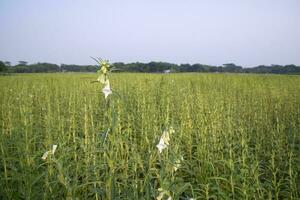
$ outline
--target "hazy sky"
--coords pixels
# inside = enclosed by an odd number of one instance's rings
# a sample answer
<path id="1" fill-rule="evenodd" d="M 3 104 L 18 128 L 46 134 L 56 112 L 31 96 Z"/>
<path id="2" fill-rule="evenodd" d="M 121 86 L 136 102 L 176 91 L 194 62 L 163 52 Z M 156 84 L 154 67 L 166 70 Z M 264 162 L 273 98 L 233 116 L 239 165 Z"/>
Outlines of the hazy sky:
<path id="1" fill-rule="evenodd" d="M 219 65 L 230 62 L 249 67 L 261 64 L 295 64 L 300 65 L 300 0 L 47 0 L 0 0 L 0 60 L 15 62 L 22 60 L 30 62 L 44 62 L 73 64 L 95 64 L 90 56 L 105 58 L 113 62 L 136 62 L 163 61 L 177 63 L 197 63 Z"/>

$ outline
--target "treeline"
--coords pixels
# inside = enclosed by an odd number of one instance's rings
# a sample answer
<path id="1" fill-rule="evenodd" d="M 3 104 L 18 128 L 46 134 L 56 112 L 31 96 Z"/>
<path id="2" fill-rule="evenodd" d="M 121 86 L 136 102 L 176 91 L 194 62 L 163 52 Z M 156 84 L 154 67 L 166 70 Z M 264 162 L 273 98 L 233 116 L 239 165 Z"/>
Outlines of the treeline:
<path id="1" fill-rule="evenodd" d="M 274 65 L 268 66 L 262 65 L 251 68 L 243 68 L 242 66 L 238 66 L 233 63 L 224 64 L 221 66 L 215 66 L 200 64 L 180 64 L 180 65 L 164 62 L 156 62 L 142 63 L 138 62 L 132 63 L 126 63 L 118 62 L 113 64 L 113 68 L 115 72 L 131 72 L 154 73 L 184 72 L 190 72 L 231 73 L 260 73 L 283 74 L 300 74 L 300 66 L 292 65 Z M 11 65 L 10 62 L 4 62 L 0 61 L 0 71 L 10 73 L 36 73 L 59 72 L 96 72 L 99 67 L 96 65 L 79 65 L 71 64 L 73 65 L 62 64 L 60 65 L 48 63 L 41 63 L 29 64 L 24 61 L 19 61 L 19 63 L 15 65 Z"/>

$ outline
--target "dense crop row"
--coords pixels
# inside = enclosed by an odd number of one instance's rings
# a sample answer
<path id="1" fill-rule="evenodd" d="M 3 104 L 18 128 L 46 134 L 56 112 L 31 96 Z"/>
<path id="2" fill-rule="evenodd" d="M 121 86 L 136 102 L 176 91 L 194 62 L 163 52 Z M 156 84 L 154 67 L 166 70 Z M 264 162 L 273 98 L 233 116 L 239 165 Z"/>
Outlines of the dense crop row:
<path id="1" fill-rule="evenodd" d="M 111 74 L 110 85 L 113 92 L 105 100 L 100 83 L 90 83 L 98 77 L 94 74 L 41 74 L 39 75 L 21 75 L 0 77 L 0 199 L 154 199 L 158 198 L 189 199 L 300 199 L 300 76 L 207 74 Z M 159 153 L 157 146 L 163 133 L 171 129 L 175 131 L 170 136 L 168 146 Z M 52 152 L 52 145 L 57 145 L 57 150 Z M 47 158 L 42 159 L 43 154 L 48 151 Z"/>

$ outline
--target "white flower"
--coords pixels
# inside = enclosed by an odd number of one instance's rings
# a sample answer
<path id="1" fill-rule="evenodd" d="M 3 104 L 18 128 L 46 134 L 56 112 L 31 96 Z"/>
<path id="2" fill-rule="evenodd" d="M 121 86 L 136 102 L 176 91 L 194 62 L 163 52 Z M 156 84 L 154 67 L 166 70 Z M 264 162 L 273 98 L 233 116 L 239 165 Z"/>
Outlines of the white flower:
<path id="1" fill-rule="evenodd" d="M 43 155 L 42 158 L 44 160 L 46 160 L 48 156 L 49 152 L 50 151 L 46 151 Z"/>
<path id="2" fill-rule="evenodd" d="M 108 95 L 112 94 L 112 92 L 110 88 L 109 80 L 106 80 L 105 85 L 105 86 L 102 90 L 103 94 L 104 92 L 105 100 L 108 96 Z"/>
<path id="3" fill-rule="evenodd" d="M 172 126 L 171 126 L 168 131 L 171 135 L 172 134 L 176 132 L 175 131 Z"/>
<path id="4" fill-rule="evenodd" d="M 52 148 L 52 152 L 50 153 L 54 154 L 57 148 L 57 145 L 53 145 Z"/>
<path id="5" fill-rule="evenodd" d="M 162 154 L 162 150 L 166 148 L 167 148 L 167 146 L 164 141 L 162 137 L 159 142 L 156 146 L 158 149 L 160 154 L 161 152 Z"/>
<path id="6" fill-rule="evenodd" d="M 99 82 L 103 84 L 105 83 L 105 76 L 102 74 L 100 74 L 97 80 Z"/>
<path id="7" fill-rule="evenodd" d="M 176 161 L 173 167 L 174 172 L 176 172 L 181 166 L 180 160 L 176 160 Z"/>
<path id="8" fill-rule="evenodd" d="M 165 195 L 169 196 L 167 200 L 172 200 L 172 197 L 168 195 L 170 195 L 170 192 L 165 190 L 161 188 L 160 188 L 157 190 L 161 193 L 156 197 L 156 200 L 162 200 L 164 196 Z"/>
<path id="9" fill-rule="evenodd" d="M 161 200 L 163 198 L 164 194 L 164 192 L 162 192 L 158 195 L 160 196 L 157 196 L 156 200 Z"/>
<path id="10" fill-rule="evenodd" d="M 183 157 L 181 155 L 180 159 L 177 159 L 174 164 L 173 167 L 174 172 L 176 172 L 181 166 L 181 161 L 183 161 Z"/>
<path id="11" fill-rule="evenodd" d="M 163 132 L 163 134 L 161 138 L 165 141 L 163 142 L 167 145 L 169 145 L 170 137 L 170 132 L 166 130 Z"/>
<path id="12" fill-rule="evenodd" d="M 164 130 L 159 142 L 156 146 L 158 149 L 160 154 L 161 152 L 162 154 L 162 150 L 166 148 L 167 148 L 167 147 L 169 144 L 170 138 L 170 134 L 173 134 L 175 132 L 173 128 L 172 127 L 169 129 Z"/>
<path id="13" fill-rule="evenodd" d="M 47 151 L 43 154 L 42 159 L 45 160 L 46 160 L 49 154 L 55 155 L 54 154 L 56 150 L 58 145 L 52 145 L 52 149 L 49 151 Z"/>

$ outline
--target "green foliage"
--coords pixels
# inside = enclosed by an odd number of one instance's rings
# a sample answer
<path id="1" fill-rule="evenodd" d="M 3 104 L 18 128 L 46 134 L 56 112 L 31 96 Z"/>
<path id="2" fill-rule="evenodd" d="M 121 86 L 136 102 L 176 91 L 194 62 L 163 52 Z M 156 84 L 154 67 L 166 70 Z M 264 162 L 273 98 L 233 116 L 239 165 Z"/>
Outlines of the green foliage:
<path id="1" fill-rule="evenodd" d="M 62 64 L 59 71 L 66 72 L 96 72 L 97 70 L 97 66 L 91 65 L 70 65 Z"/>
<path id="2" fill-rule="evenodd" d="M 4 62 L 0 61 L 0 72 L 8 71 L 6 70 L 8 69 Z"/>
<path id="3" fill-rule="evenodd" d="M 111 85 L 119 94 L 106 100 L 99 90 L 99 84 L 89 84 L 96 79 L 96 74 L 33 74 L 5 76 L 0 78 L 0 199 L 155 199 L 163 192 L 163 200 L 170 196 L 174 199 L 300 199 L 300 164 L 300 80 L 299 76 L 211 74 L 120 74 L 112 73 L 109 78 Z M 168 147 L 160 153 L 156 147 L 164 131 L 172 126 L 175 132 L 169 135 Z M 44 161 L 41 157 L 55 145 L 58 145 L 55 153 L 50 153 Z"/>
<path id="4" fill-rule="evenodd" d="M 133 72 L 152 73 L 175 72 L 199 72 L 208 73 L 213 72 L 224 73 L 260 73 L 283 74 L 300 74 L 300 66 L 292 65 L 277 65 L 265 66 L 263 65 L 251 68 L 243 68 L 232 63 L 225 64 L 222 66 L 215 66 L 199 64 L 180 64 L 180 65 L 164 62 L 156 62 L 142 63 L 138 62 L 132 63 L 124 63 L 118 62 L 111 65 L 112 71 L 117 72 Z M 40 63 L 32 64 L 28 65 L 26 61 L 20 61 L 18 65 L 12 66 L 8 64 L 5 66 L 9 67 L 9 71 L 15 73 L 31 73 L 54 72 L 97 72 L 99 66 L 93 65 L 78 65 L 72 64 L 70 65 L 62 64 L 59 66 L 55 64 L 45 63 Z"/>

